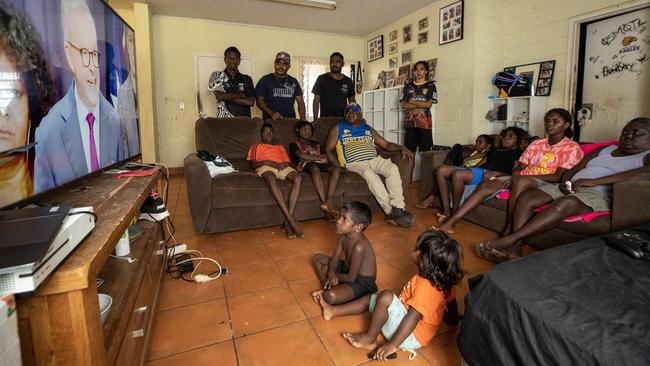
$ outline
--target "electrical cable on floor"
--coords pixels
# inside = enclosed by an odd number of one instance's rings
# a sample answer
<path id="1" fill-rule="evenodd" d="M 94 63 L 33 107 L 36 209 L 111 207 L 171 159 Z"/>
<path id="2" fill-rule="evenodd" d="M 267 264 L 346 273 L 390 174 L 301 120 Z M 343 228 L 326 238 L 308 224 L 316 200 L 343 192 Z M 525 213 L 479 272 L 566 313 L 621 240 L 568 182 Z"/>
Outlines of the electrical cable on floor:
<path id="1" fill-rule="evenodd" d="M 203 283 L 212 281 L 219 278 L 223 273 L 227 273 L 227 270 L 223 269 L 219 262 L 209 257 L 204 257 L 200 251 L 194 250 L 187 250 L 181 253 L 176 254 L 175 251 L 178 243 L 174 236 L 175 230 L 172 219 L 168 216 L 165 220 L 157 221 L 150 213 L 149 215 L 154 221 L 161 224 L 163 229 L 167 231 L 168 236 L 165 240 L 165 250 L 169 255 L 167 262 L 167 272 L 174 278 L 180 278 L 186 281 L 191 282 Z M 191 272 L 189 280 L 183 277 L 181 272 L 177 269 L 179 264 L 196 261 L 200 261 Z M 163 196 L 163 202 L 167 207 L 167 203 L 169 184 L 169 169 L 165 164 L 159 163 L 154 164 L 164 167 L 165 184 Z M 212 262 L 219 268 L 217 270 L 206 274 L 196 272 L 204 260 Z M 191 258 L 176 262 L 174 261 L 178 256 L 185 253 Z M 198 253 L 198 257 L 193 257 L 193 253 Z M 167 246 L 171 239 L 173 245 Z M 178 277 L 174 276 L 178 273 Z M 176 269 L 171 268 L 176 266 Z"/>

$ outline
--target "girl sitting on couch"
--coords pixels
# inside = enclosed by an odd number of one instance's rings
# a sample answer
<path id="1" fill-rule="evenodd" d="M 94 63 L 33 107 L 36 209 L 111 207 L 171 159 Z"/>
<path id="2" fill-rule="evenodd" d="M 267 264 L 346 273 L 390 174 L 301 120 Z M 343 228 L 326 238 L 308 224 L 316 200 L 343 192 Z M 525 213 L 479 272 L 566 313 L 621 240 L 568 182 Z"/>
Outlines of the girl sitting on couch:
<path id="1" fill-rule="evenodd" d="M 440 227 L 431 227 L 434 229 L 446 231 L 452 233 L 454 227 L 465 215 L 478 206 L 485 200 L 493 197 L 500 191 L 506 189 L 512 189 L 508 203 L 508 213 L 505 233 L 509 232 L 510 219 L 519 195 L 527 190 L 534 189 L 545 183 L 558 183 L 562 174 L 577 164 L 582 159 L 583 154 L 578 144 L 569 138 L 573 133 L 570 127 L 572 120 L 571 114 L 564 109 L 556 108 L 548 111 L 545 116 L 544 123 L 547 138 L 535 140 L 527 147 L 523 154 L 515 164 L 512 171 L 512 176 L 504 176 L 483 181 L 478 188 L 467 200 L 451 217 L 444 221 Z"/>
<path id="2" fill-rule="evenodd" d="M 473 167 L 455 168 L 449 177 L 451 181 L 453 205 L 453 212 L 455 212 L 483 181 L 510 174 L 515 163 L 521 156 L 526 145 L 528 136 L 527 132 L 518 127 L 509 127 L 501 131 L 499 140 L 500 148 L 496 148 L 496 143 L 493 143 L 486 155 L 483 163 Z M 444 208 L 447 203 L 447 210 L 442 214 L 438 214 L 439 222 L 443 222 L 450 214 L 448 207 L 449 195 L 444 196 L 442 187 L 446 187 L 446 179 L 436 174 L 436 178 L 440 187 L 441 199 Z M 440 173 L 440 168 L 436 173 Z M 444 189 L 445 193 L 448 189 Z"/>

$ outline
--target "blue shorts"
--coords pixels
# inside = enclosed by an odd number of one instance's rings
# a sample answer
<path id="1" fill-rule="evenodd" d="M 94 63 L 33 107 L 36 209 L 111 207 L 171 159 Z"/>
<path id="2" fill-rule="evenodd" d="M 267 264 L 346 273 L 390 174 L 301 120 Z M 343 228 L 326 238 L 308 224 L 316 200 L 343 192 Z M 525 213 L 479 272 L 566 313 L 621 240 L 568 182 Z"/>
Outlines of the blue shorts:
<path id="1" fill-rule="evenodd" d="M 472 174 L 472 179 L 469 185 L 477 185 L 481 184 L 484 174 L 489 170 L 487 170 L 480 168 L 464 168 L 464 170 L 469 170 Z"/>
<path id="2" fill-rule="evenodd" d="M 392 338 L 408 311 L 406 308 L 395 294 L 393 294 L 393 298 L 391 303 L 388 308 L 388 319 L 382 327 L 381 331 L 384 337 L 388 340 Z M 400 349 L 413 350 L 422 348 L 412 332 L 399 347 Z M 370 299 L 369 310 L 372 314 L 376 305 L 377 294 L 372 294 Z"/>

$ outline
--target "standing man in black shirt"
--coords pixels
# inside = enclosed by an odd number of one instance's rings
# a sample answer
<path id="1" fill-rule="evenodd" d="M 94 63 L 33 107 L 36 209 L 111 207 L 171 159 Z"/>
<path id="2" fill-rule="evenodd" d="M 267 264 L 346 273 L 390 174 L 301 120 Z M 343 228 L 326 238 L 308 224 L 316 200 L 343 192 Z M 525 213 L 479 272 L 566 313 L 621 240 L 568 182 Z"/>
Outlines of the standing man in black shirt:
<path id="1" fill-rule="evenodd" d="M 330 57 L 330 72 L 320 75 L 317 79 L 312 90 L 314 95 L 313 106 L 313 111 L 314 119 L 319 118 L 319 110 L 322 117 L 328 117 L 333 116 L 342 117 L 347 104 L 356 102 L 354 83 L 350 78 L 341 73 L 342 68 L 344 65 L 344 59 L 342 54 L 338 52 L 334 52 Z"/>
<path id="2" fill-rule="evenodd" d="M 231 46 L 226 49 L 224 53 L 224 61 L 227 66 L 221 76 L 224 91 L 214 90 L 215 100 L 224 102 L 227 109 L 232 115 L 236 117 L 240 116 L 251 117 L 251 108 L 254 104 L 255 100 L 255 95 L 253 83 L 251 77 L 240 73 L 238 69 L 240 64 L 241 54 L 237 48 Z M 209 79 L 212 80 L 213 76 Z"/>

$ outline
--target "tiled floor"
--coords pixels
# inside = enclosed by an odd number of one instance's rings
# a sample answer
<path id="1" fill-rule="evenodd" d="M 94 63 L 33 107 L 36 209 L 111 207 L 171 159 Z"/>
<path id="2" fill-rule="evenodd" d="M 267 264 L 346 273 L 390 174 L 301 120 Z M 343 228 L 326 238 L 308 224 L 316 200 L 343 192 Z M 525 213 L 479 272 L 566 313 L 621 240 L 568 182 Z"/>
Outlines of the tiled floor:
<path id="1" fill-rule="evenodd" d="M 173 214 L 176 231 L 175 237 L 178 242 L 187 243 L 189 248 L 201 250 L 204 255 L 215 259 L 230 270 L 230 274 L 207 284 L 198 284 L 171 279 L 166 273 L 162 283 L 158 306 L 149 345 L 147 366 L 176 365 L 302 365 L 356 365 L 369 363 L 365 351 L 351 347 L 339 334 L 343 331 L 360 331 L 368 325 L 369 315 L 337 318 L 327 322 L 322 319 L 320 309 L 311 299 L 310 292 L 320 286 L 310 264 L 313 253 L 331 253 L 337 239 L 333 224 L 320 219 L 301 223 L 306 234 L 304 239 L 289 240 L 275 227 L 213 235 L 195 235 L 191 226 L 185 182 L 183 176 L 172 176 L 169 191 L 168 207 Z M 408 208 L 418 216 L 411 229 L 398 228 L 383 222 L 383 214 L 374 214 L 372 223 L 366 232 L 376 251 L 378 268 L 378 287 L 391 289 L 398 293 L 416 269 L 408 257 L 420 232 L 433 222 L 433 211 L 414 209 L 416 187 L 412 186 L 407 193 Z M 396 365 L 460 365 L 460 356 L 455 342 L 459 329 L 443 323 L 431 344 L 419 351 L 415 361 L 408 361 L 405 352 L 388 364 Z M 490 269 L 492 265 L 478 258 L 472 248 L 477 242 L 496 237 L 496 233 L 464 221 L 456 229 L 455 238 L 463 245 L 465 278 L 459 292 L 459 307 L 463 310 L 462 296 L 467 292 L 467 277 Z"/>

